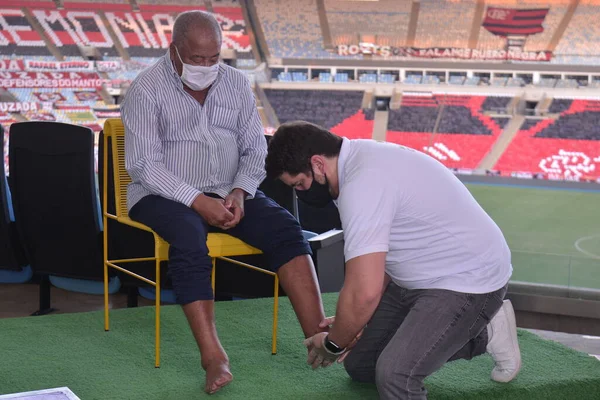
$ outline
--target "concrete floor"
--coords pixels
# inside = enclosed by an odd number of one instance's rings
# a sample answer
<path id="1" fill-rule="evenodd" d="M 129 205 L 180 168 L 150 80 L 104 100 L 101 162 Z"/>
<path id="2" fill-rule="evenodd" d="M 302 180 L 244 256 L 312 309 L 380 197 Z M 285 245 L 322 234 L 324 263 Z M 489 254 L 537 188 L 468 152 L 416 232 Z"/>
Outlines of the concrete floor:
<path id="1" fill-rule="evenodd" d="M 35 284 L 0 284 L 0 318 L 12 318 L 29 316 L 38 309 L 38 297 L 39 287 Z M 51 293 L 52 305 L 55 314 L 103 310 L 103 295 L 91 295 L 71 292 L 52 287 Z M 532 332 L 546 339 L 555 341 L 579 351 L 596 356 L 600 361 L 600 337 L 595 337 L 583 335 L 528 329 Z M 121 293 L 110 295 L 110 308 L 123 308 L 127 307 L 127 296 Z M 153 305 L 153 301 L 139 297 L 139 306 Z"/>

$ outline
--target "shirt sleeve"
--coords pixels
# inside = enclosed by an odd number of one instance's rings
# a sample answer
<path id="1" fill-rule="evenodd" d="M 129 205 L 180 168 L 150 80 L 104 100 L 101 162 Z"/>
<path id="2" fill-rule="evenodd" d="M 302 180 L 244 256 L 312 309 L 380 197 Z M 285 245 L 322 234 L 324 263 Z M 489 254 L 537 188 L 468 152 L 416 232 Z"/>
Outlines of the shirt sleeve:
<path id="1" fill-rule="evenodd" d="M 266 177 L 265 165 L 265 160 L 267 152 L 267 146 L 263 130 L 262 123 L 259 116 L 253 92 L 248 80 L 245 78 L 245 83 L 241 93 L 241 110 L 238 120 L 238 127 L 239 139 L 238 143 L 240 156 L 238 170 L 233 183 L 233 188 L 240 188 L 249 194 L 249 199 L 254 196 L 259 185 Z"/>
<path id="2" fill-rule="evenodd" d="M 349 177 L 348 181 L 343 186 L 338 204 L 344 235 L 344 253 L 346 262 L 352 259 L 363 255 L 380 252 L 388 252 L 390 239 L 391 227 L 396 211 L 396 205 L 398 201 L 397 188 L 388 180 L 383 177 L 381 171 L 367 170 L 358 171 L 354 177 Z"/>
<path id="3" fill-rule="evenodd" d="M 125 155 L 126 169 L 134 182 L 139 182 L 142 186 L 153 194 L 182 203 L 189 207 L 201 192 L 181 179 L 165 167 L 163 160 L 162 142 L 159 135 L 159 128 L 158 109 L 157 105 L 142 86 L 133 84 L 130 88 L 121 107 L 122 118 L 125 128 Z"/>

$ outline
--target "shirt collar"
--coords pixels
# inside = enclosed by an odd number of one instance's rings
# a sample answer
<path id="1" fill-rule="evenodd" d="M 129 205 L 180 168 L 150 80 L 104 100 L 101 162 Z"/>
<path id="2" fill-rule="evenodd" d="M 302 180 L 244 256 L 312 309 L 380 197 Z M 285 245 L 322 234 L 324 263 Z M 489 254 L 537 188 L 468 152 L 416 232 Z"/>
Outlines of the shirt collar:
<path id="1" fill-rule="evenodd" d="M 338 185 L 340 190 L 343 185 L 344 181 L 344 177 L 345 165 L 350 149 L 350 141 L 347 137 L 342 137 L 342 144 L 338 158 L 337 163 L 338 163 L 337 167 L 338 177 Z"/>

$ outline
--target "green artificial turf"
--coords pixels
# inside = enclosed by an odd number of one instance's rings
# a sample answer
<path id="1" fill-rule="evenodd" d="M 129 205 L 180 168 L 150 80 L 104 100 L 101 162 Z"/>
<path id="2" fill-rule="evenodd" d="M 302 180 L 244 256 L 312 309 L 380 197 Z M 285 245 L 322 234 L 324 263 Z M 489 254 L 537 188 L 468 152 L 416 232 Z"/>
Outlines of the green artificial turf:
<path id="1" fill-rule="evenodd" d="M 558 285 L 573 286 L 600 289 L 600 192 L 549 190 L 499 186 L 467 185 L 477 200 L 501 228 L 511 248 L 514 271 L 511 280 Z M 580 249 L 575 246 L 577 241 Z"/>
<path id="2" fill-rule="evenodd" d="M 204 377 L 197 350 L 181 309 L 177 306 L 167 306 L 162 308 L 162 367 L 155 370 L 153 358 L 153 307 L 111 311 L 111 332 L 103 332 L 103 312 L 94 312 L 7 319 L 0 320 L 0 394 L 67 386 L 82 399 L 194 399 L 209 398 L 202 391 Z M 352 383 L 341 365 L 314 371 L 307 365 L 300 329 L 287 298 L 282 298 L 279 329 L 279 353 L 275 356 L 270 355 L 271 299 L 248 300 L 216 303 L 216 311 L 219 334 L 231 360 L 233 383 L 211 397 L 215 399 L 376 399 L 378 393 L 373 385 Z M 509 399 L 513 400 L 596 399 L 600 389 L 600 361 L 552 342 L 545 341 L 523 330 L 519 335 L 523 358 L 523 368 L 518 378 L 508 384 L 495 383 L 488 378 L 492 367 L 491 357 L 485 355 L 470 361 L 459 361 L 448 364 L 426 381 L 430 399 Z M 324 301 L 328 313 L 334 311 L 337 294 L 325 294 Z"/>

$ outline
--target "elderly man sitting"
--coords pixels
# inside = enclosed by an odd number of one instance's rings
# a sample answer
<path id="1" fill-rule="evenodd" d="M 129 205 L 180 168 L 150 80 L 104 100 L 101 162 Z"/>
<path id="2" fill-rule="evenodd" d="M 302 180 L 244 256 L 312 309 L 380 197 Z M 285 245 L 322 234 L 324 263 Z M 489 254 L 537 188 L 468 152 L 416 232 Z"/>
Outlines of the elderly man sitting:
<path id="1" fill-rule="evenodd" d="M 133 82 L 122 106 L 122 115 L 126 131 L 126 167 L 133 181 L 128 190 L 129 217 L 150 227 L 170 244 L 169 272 L 178 303 L 182 306 L 200 350 L 202 367 L 206 370 L 205 391 L 214 393 L 232 380 L 227 355 L 220 343 L 216 332 L 210 276 L 212 267 L 206 243 L 208 232 L 224 231 L 262 250 L 271 269 L 277 272 L 283 287 L 291 301 L 305 336 L 309 337 L 317 333 L 324 314 L 309 246 L 293 216 L 257 189 L 265 175 L 266 142 L 250 84 L 242 73 L 219 62 L 222 37 L 219 23 L 209 14 L 197 10 L 178 15 L 173 28 L 172 42 L 167 53 L 158 62 L 141 73 Z"/>

